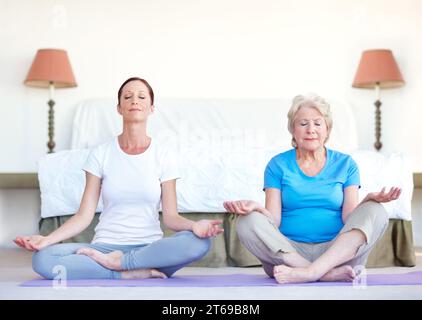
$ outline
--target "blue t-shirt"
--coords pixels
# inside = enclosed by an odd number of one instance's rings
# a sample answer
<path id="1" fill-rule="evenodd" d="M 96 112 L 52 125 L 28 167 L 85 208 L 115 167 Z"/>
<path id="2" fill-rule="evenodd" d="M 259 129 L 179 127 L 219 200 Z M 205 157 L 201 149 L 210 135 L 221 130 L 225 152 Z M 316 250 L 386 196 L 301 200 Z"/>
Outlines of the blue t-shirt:
<path id="1" fill-rule="evenodd" d="M 280 228 L 281 233 L 293 241 L 316 243 L 329 241 L 336 237 L 343 226 L 342 215 L 342 208 L 344 195 L 343 189 L 352 185 L 360 186 L 359 170 L 354 160 L 348 155 L 326 148 L 326 162 L 322 170 L 315 177 L 307 176 L 300 168 L 296 160 L 296 148 L 279 154 L 272 158 L 265 169 L 264 178 L 264 188 L 276 188 L 281 190 L 282 206 L 282 216 Z"/>

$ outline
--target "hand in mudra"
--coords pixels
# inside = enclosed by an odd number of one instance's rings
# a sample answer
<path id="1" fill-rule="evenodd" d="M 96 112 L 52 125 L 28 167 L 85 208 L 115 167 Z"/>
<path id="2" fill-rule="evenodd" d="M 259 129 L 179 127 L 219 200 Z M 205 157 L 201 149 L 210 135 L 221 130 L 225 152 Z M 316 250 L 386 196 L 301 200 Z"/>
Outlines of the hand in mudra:
<path id="1" fill-rule="evenodd" d="M 49 245 L 50 243 L 47 237 L 39 235 L 34 235 L 32 236 L 20 236 L 16 237 L 13 241 L 19 246 L 30 251 L 37 251 Z"/>
<path id="2" fill-rule="evenodd" d="M 370 200 L 375 201 L 380 203 L 383 202 L 389 202 L 398 199 L 400 196 L 402 189 L 397 187 L 392 187 L 389 192 L 385 192 L 385 188 L 384 186 L 380 192 L 374 192 L 368 193 L 367 197 L 366 195 L 366 200 Z"/>
<path id="3" fill-rule="evenodd" d="M 258 207 L 259 209 L 259 205 L 260 204 L 255 201 L 251 200 L 240 200 L 236 201 L 225 201 L 223 204 L 224 208 L 229 212 L 236 213 L 236 214 L 245 215 L 257 210 Z"/>
<path id="4" fill-rule="evenodd" d="M 201 238 L 206 238 L 215 236 L 223 232 L 225 230 L 220 226 L 223 222 L 223 220 L 210 220 L 204 219 L 195 222 L 192 227 L 192 230 L 195 235 Z"/>

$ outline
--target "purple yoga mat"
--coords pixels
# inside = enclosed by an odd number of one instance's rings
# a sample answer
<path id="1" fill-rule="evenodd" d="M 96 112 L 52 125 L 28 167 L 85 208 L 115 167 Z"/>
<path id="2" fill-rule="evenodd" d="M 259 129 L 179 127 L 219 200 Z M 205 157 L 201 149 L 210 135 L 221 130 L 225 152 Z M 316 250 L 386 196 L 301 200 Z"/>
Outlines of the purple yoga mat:
<path id="1" fill-rule="evenodd" d="M 422 285 L 422 271 L 400 274 L 370 274 L 366 276 L 366 282 L 359 278 L 359 281 L 351 282 L 318 282 L 290 284 L 278 284 L 275 280 L 263 275 L 232 274 L 230 275 L 196 275 L 176 276 L 166 279 L 158 279 L 120 280 L 99 279 L 69 280 L 66 281 L 66 286 L 71 287 L 232 287 L 255 286 L 343 286 L 364 285 L 371 286 L 394 285 Z M 34 279 L 20 284 L 20 286 L 27 287 L 51 287 L 57 284 L 57 280 Z"/>

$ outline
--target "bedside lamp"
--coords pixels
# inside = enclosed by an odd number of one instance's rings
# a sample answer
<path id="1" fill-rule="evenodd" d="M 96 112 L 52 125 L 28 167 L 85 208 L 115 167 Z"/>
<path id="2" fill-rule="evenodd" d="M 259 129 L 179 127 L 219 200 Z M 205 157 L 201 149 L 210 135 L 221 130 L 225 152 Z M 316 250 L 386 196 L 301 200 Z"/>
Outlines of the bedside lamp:
<path id="1" fill-rule="evenodd" d="M 376 117 L 375 123 L 376 127 L 375 131 L 376 141 L 373 145 L 378 152 L 382 146 L 380 139 L 381 135 L 381 113 L 380 109 L 381 103 L 379 96 L 380 88 L 390 88 L 403 86 L 405 82 L 404 81 L 391 51 L 392 50 L 378 49 L 373 50 L 368 50 L 363 52 L 360 61 L 352 86 L 356 88 L 364 88 L 375 89 L 376 99 L 375 103 L 376 109 Z"/>
<path id="2" fill-rule="evenodd" d="M 48 103 L 49 108 L 48 119 L 49 119 L 48 134 L 49 140 L 47 144 L 49 150 L 48 153 L 54 152 L 55 143 L 53 139 L 54 137 L 54 108 L 55 103 L 53 99 L 54 89 L 57 88 L 61 88 L 76 87 L 77 85 L 66 51 L 59 49 L 39 49 L 32 64 L 28 74 L 24 82 L 25 85 L 33 87 L 49 88 L 50 96 Z"/>

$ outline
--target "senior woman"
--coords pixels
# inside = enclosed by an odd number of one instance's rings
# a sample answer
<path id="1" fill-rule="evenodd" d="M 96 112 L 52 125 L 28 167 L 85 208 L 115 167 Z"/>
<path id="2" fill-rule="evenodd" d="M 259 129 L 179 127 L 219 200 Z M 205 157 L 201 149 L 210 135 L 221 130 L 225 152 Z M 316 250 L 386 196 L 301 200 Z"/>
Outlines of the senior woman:
<path id="1" fill-rule="evenodd" d="M 388 193 L 384 188 L 379 192 L 370 193 L 359 203 L 358 192 L 360 185 L 359 169 L 351 156 L 325 147 L 333 125 L 329 104 L 322 98 L 314 94 L 296 96 L 288 113 L 288 128 L 292 136 L 292 144 L 294 148 L 273 157 L 266 167 L 264 175 L 265 207 L 254 201 L 246 200 L 223 202 L 226 210 L 240 215 L 237 224 L 237 230 L 240 240 L 248 250 L 260 260 L 266 273 L 281 283 L 296 283 L 318 281 L 352 281 L 356 276 L 355 267 L 365 265 L 371 250 L 384 233 L 388 224 L 388 216 L 384 208 L 380 203 L 395 200 L 400 196 L 401 189 L 393 187 Z"/>

